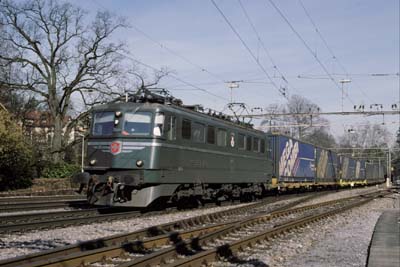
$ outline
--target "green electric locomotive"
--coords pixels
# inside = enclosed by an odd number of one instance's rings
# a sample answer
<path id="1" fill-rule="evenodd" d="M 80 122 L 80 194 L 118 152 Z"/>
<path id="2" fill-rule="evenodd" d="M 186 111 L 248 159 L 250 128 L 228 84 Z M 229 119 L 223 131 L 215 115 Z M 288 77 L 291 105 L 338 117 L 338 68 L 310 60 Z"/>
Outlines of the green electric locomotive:
<path id="1" fill-rule="evenodd" d="M 261 196 L 270 182 L 272 175 L 272 167 L 265 133 L 253 129 L 247 125 L 233 122 L 229 117 L 218 115 L 213 112 L 204 112 L 200 106 L 183 106 L 180 101 L 170 97 L 166 97 L 144 90 L 122 101 L 101 105 L 93 109 L 92 122 L 87 144 L 87 155 L 85 172 L 78 176 L 79 183 L 88 183 L 87 193 L 89 202 L 98 205 L 133 207 L 145 207 L 167 203 L 179 205 L 197 205 L 206 201 L 220 201 L 224 199 L 235 199 L 250 200 Z"/>

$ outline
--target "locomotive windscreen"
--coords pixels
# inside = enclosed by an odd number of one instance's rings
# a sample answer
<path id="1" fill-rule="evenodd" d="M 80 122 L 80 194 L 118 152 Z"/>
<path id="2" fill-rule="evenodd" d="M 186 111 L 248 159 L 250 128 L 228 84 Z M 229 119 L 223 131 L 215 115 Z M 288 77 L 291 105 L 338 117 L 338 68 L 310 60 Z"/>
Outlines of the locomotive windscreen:
<path id="1" fill-rule="evenodd" d="M 125 135 L 149 135 L 151 132 L 151 124 L 152 114 L 149 112 L 143 112 L 129 113 L 129 112 L 125 114 L 124 119 L 124 123 L 123 132 L 121 132 Z"/>
<path id="2" fill-rule="evenodd" d="M 114 126 L 114 112 L 98 112 L 94 114 L 94 121 L 92 134 L 96 136 L 112 135 Z"/>

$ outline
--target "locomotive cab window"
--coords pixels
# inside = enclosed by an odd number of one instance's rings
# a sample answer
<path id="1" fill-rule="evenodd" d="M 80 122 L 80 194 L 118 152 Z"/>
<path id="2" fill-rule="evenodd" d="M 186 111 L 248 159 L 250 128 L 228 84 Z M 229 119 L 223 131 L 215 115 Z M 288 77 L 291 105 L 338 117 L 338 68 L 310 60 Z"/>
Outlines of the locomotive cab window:
<path id="1" fill-rule="evenodd" d="M 218 129 L 217 132 L 217 145 L 220 146 L 226 146 L 227 142 L 227 131 L 224 129 Z"/>
<path id="2" fill-rule="evenodd" d="M 208 126 L 207 129 L 207 143 L 211 144 L 215 144 L 215 127 L 213 126 Z"/>
<path id="3" fill-rule="evenodd" d="M 96 136 L 108 135 L 112 135 L 114 127 L 114 112 L 96 112 L 94 115 L 94 120 L 93 125 L 92 134 Z"/>
<path id="4" fill-rule="evenodd" d="M 204 128 L 205 128 L 204 124 L 199 124 L 201 123 L 194 122 L 192 126 L 192 131 L 193 141 L 199 143 L 204 143 L 205 139 L 205 135 L 204 130 L 205 132 Z"/>
<path id="5" fill-rule="evenodd" d="M 187 120 L 188 119 L 183 119 L 182 122 L 182 138 L 185 139 L 190 140 L 191 138 L 191 121 Z"/>
<path id="6" fill-rule="evenodd" d="M 152 113 L 148 112 L 137 112 L 135 113 L 131 112 L 127 112 L 124 117 L 124 124 L 122 134 L 127 135 L 150 135 L 151 131 L 151 125 Z"/>

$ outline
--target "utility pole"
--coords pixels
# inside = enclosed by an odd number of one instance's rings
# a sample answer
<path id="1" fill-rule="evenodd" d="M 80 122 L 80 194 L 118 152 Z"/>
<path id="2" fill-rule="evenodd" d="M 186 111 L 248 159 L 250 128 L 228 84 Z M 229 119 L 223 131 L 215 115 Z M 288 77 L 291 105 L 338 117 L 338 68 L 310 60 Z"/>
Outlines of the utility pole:
<path id="1" fill-rule="evenodd" d="M 349 83 L 352 81 L 349 79 L 343 79 L 338 81 L 341 83 L 342 98 L 341 99 L 341 110 L 343 113 L 344 109 L 344 83 Z"/>
<path id="2" fill-rule="evenodd" d="M 227 81 L 226 84 L 227 82 L 229 89 L 230 87 L 230 103 L 233 103 L 233 89 L 235 88 L 239 88 L 239 83 L 244 81 L 240 80 L 237 80 L 239 81 Z"/>

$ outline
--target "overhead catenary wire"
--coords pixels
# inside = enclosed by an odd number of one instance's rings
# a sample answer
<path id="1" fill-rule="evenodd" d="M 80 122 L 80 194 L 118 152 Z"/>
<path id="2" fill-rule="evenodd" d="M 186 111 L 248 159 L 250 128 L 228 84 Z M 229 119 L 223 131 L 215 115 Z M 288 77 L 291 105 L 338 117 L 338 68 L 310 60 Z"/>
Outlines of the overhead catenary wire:
<path id="1" fill-rule="evenodd" d="M 279 88 L 268 73 L 264 67 L 259 61 L 250 48 L 229 20 L 222 11 L 214 0 L 210 0 L 214 6 L 231 29 L 251 56 L 251 57 L 259 67 L 266 76 L 273 86 L 280 94 L 281 95 L 287 99 L 286 93 L 280 88 Z"/>
<path id="2" fill-rule="evenodd" d="M 399 76 L 400 74 L 398 73 L 351 73 L 353 74 L 347 73 L 331 73 L 332 76 L 350 76 L 355 77 L 353 76 L 368 77 L 372 77 L 377 78 L 384 77 Z M 295 76 L 298 78 L 309 79 L 328 79 L 328 77 L 326 75 L 322 74 L 308 74 L 306 75 L 299 75 Z M 292 77 L 294 76 L 290 76 L 288 77 Z"/>
<path id="3" fill-rule="evenodd" d="M 188 64 L 193 66 L 197 68 L 201 71 L 206 73 L 211 76 L 215 79 L 222 82 L 222 83 L 226 82 L 222 77 L 210 71 L 206 68 L 195 63 L 191 60 L 184 56 L 171 49 L 165 45 L 151 37 L 151 36 L 142 30 L 137 26 L 136 25 L 132 25 L 133 28 L 144 36 L 149 40 L 155 43 L 163 49 L 167 51 L 171 54 L 179 58 L 183 61 L 184 61 Z"/>
<path id="4" fill-rule="evenodd" d="M 347 70 L 341 62 L 336 56 L 335 54 L 328 44 L 326 40 L 319 29 L 316 24 L 312 18 L 310 14 L 303 3 L 302 0 L 298 0 L 304 12 L 308 18 L 310 22 L 313 26 L 317 34 L 320 38 L 324 44 L 325 46 L 332 56 L 337 62 L 341 69 L 347 74 L 348 72 Z"/>
<path id="5" fill-rule="evenodd" d="M 171 53 L 172 53 L 184 60 L 188 63 L 201 69 L 215 78 L 217 77 L 216 75 L 189 60 L 163 45 L 144 32 L 139 29 L 138 27 L 134 26 L 135 30 L 136 30 L 143 34 L 150 40 L 157 43 L 157 44 L 166 49 Z M 228 99 L 219 95 L 213 93 L 203 88 L 198 87 L 194 84 L 184 80 L 173 74 L 169 73 L 168 76 L 176 80 L 177 81 L 189 86 L 196 90 L 201 91 L 210 95 L 226 101 L 228 101 Z M 134 62 L 138 64 L 153 70 L 154 71 L 161 71 L 161 70 L 155 67 L 145 63 L 137 59 L 132 57 L 129 55 L 118 52 L 119 55 L 124 56 L 128 58 Z M 96 5 L 100 6 L 101 8 L 106 9 L 106 8 L 99 3 L 94 0 L 92 2 Z M 217 79 L 223 82 L 224 82 L 224 80 L 219 78 Z"/>
<path id="6" fill-rule="evenodd" d="M 308 44 L 298 31 L 296 30 L 292 24 L 288 19 L 272 0 L 268 0 L 273 7 L 286 23 L 290 28 L 293 32 L 300 40 L 306 48 L 314 58 L 332 82 L 336 87 L 337 89 L 342 90 L 342 89 L 338 83 L 330 73 L 326 67 L 321 61 Z M 354 103 L 352 99 L 347 95 L 346 96 L 353 105 L 354 105 Z"/>
<path id="7" fill-rule="evenodd" d="M 271 63 L 274 69 L 279 73 L 280 77 L 286 84 L 291 86 L 294 90 L 295 89 L 289 82 L 285 76 L 280 70 L 266 47 L 266 46 L 261 37 L 250 17 L 248 13 L 241 0 L 238 0 L 240 6 L 245 16 L 253 31 L 257 37 L 258 42 L 260 43 L 263 50 L 267 56 Z"/>
<path id="8" fill-rule="evenodd" d="M 325 46 L 330 53 L 333 59 L 336 60 L 336 61 L 342 70 L 343 70 L 347 77 L 349 77 L 350 76 L 347 70 L 339 59 L 335 54 L 324 37 L 321 32 L 312 18 L 310 14 L 303 3 L 302 0 L 298 0 L 304 12 L 308 18 L 310 22 L 313 26 L 317 34 L 322 41 Z M 374 102 L 361 88 L 357 88 L 362 94 L 372 102 Z"/>
<path id="9" fill-rule="evenodd" d="M 213 77 L 215 79 L 222 82 L 222 83 L 226 81 L 220 76 L 210 71 L 206 68 L 197 64 L 191 60 L 175 51 L 164 44 L 158 41 L 147 33 L 134 24 L 130 25 L 130 26 L 145 37 L 152 42 L 156 44 L 161 48 L 167 51 L 171 54 L 181 59 L 181 60 L 186 62 L 186 63 L 195 67 L 201 71 L 206 73 Z M 92 2 L 104 9 L 106 9 L 104 6 L 94 0 L 92 0 Z M 130 20 L 133 20 L 132 15 L 130 15 Z"/>
<path id="10" fill-rule="evenodd" d="M 186 81 L 172 74 L 168 74 L 167 76 L 172 78 L 174 79 L 199 91 L 201 91 L 210 95 L 226 101 L 229 101 L 229 99 L 213 93 L 208 90 L 205 89 L 197 86 L 196 85 Z M 124 56 L 128 58 L 134 62 L 138 64 L 153 70 L 156 71 L 161 71 L 161 70 L 157 68 L 136 59 L 125 54 L 126 55 L 124 55 L 120 53 L 119 54 Z"/>

